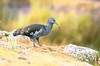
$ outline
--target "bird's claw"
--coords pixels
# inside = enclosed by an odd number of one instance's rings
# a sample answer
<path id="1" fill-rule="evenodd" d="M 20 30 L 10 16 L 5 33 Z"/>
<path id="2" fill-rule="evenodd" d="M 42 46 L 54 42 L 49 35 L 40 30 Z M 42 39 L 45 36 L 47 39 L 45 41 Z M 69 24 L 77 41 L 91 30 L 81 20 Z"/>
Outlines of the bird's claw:
<path id="1" fill-rule="evenodd" d="M 33 47 L 41 47 L 43 45 L 38 44 L 34 43 L 36 44 L 33 44 Z"/>

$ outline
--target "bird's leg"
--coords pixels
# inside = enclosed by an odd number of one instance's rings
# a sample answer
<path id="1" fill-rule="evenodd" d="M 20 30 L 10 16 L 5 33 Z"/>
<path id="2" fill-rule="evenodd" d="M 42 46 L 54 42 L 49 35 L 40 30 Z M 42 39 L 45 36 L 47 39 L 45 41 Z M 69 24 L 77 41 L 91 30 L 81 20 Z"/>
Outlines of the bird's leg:
<path id="1" fill-rule="evenodd" d="M 36 39 L 38 43 L 40 47 L 41 45 L 39 41 L 39 38 L 36 38 Z"/>
<path id="2" fill-rule="evenodd" d="M 39 45 L 40 47 L 41 45 L 39 41 L 39 38 L 33 38 L 31 39 L 33 46 L 34 47 L 38 47 L 38 46 Z M 36 43 L 35 45 L 36 41 L 38 42 L 38 45 L 37 46 Z M 35 41 L 35 42 L 34 42 L 34 41 Z"/>
<path id="3" fill-rule="evenodd" d="M 31 39 L 33 46 L 34 47 L 35 47 L 35 43 L 33 42 L 37 39 L 33 38 Z"/>

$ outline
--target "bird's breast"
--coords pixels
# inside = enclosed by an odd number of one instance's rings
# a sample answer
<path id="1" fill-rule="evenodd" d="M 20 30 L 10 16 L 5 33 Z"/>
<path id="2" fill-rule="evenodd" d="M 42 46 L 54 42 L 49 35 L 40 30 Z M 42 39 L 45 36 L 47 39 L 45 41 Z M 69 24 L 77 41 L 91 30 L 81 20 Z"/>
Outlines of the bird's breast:
<path id="1" fill-rule="evenodd" d="M 51 30 L 47 29 L 45 31 L 44 29 L 42 36 L 50 34 Z"/>

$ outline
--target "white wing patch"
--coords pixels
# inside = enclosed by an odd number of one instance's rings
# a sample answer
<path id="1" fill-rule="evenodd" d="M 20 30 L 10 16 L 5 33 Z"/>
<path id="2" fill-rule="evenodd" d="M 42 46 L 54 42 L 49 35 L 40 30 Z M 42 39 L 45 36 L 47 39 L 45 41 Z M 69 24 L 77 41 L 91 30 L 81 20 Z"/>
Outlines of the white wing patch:
<path id="1" fill-rule="evenodd" d="M 30 35 L 33 35 L 35 33 L 31 32 Z"/>
<path id="2" fill-rule="evenodd" d="M 27 32 L 27 34 L 30 29 L 29 27 L 26 32 Z"/>
<path id="3" fill-rule="evenodd" d="M 38 30 L 40 31 L 35 31 L 35 33 L 33 35 L 34 39 L 35 38 L 42 36 L 43 32 L 43 29 Z"/>

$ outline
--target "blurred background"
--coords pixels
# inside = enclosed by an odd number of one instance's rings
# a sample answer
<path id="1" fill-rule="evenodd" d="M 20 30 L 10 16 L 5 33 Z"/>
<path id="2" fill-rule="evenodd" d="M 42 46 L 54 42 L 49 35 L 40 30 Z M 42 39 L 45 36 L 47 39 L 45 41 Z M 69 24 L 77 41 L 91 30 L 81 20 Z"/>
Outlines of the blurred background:
<path id="1" fill-rule="evenodd" d="M 66 45 L 70 43 L 77 44 L 77 45 L 86 46 L 96 49 L 100 51 L 100 17 L 100 0 L 74 0 L 76 1 L 70 0 L 0 0 L 0 30 L 4 30 L 11 31 L 15 29 L 17 29 L 28 25 L 31 24 L 37 23 L 46 24 L 48 19 L 51 17 L 54 17 L 59 25 L 60 25 L 61 29 L 61 31 L 55 24 L 54 27 L 51 34 L 40 39 L 40 41 L 42 44 L 55 45 Z"/>

